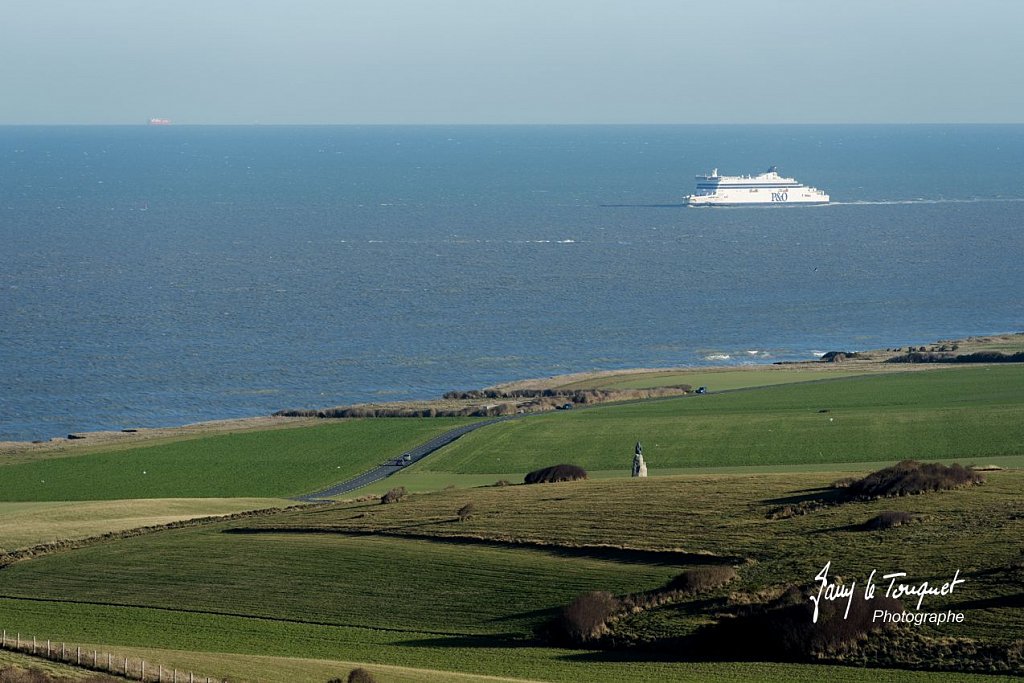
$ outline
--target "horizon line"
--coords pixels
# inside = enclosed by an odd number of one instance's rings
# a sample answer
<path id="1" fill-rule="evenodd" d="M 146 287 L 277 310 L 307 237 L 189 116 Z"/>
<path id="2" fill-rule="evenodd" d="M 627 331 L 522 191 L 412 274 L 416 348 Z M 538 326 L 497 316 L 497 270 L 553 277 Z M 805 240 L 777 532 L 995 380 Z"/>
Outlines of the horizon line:
<path id="1" fill-rule="evenodd" d="M 306 122 L 276 122 L 272 123 L 254 122 L 176 122 L 170 118 L 169 123 L 154 124 L 147 120 L 140 122 L 11 122 L 0 122 L 0 127 L 143 127 L 149 128 L 186 127 L 338 127 L 346 126 L 359 127 L 506 127 L 558 127 L 671 126 L 1015 126 L 1024 125 L 1024 121 L 919 121 L 823 122 L 607 122 Z"/>

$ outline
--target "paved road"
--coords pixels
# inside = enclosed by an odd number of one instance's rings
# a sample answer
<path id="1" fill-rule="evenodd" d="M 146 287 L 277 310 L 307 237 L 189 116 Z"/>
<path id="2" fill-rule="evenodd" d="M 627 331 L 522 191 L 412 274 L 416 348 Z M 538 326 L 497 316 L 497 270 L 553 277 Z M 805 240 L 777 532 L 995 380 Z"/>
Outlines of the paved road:
<path id="1" fill-rule="evenodd" d="M 313 502 L 344 494 L 384 479 L 419 461 L 439 449 L 449 444 L 465 434 L 485 426 L 521 417 L 517 415 L 510 415 L 468 424 L 449 431 L 405 453 L 355 477 L 320 491 L 295 497 L 294 500 Z"/>

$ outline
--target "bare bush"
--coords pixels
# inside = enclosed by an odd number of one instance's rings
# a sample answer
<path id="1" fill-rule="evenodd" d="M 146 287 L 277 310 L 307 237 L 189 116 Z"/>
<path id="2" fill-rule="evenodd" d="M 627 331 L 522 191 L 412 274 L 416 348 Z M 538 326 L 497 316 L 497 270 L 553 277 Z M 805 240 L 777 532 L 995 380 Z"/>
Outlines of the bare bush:
<path id="1" fill-rule="evenodd" d="M 583 480 L 587 478 L 587 473 L 583 468 L 575 465 L 567 464 L 559 464 L 530 472 L 525 476 L 524 481 L 527 484 L 546 483 L 566 481 Z"/>
<path id="2" fill-rule="evenodd" d="M 380 498 L 381 504 L 389 504 L 398 502 L 407 495 L 407 491 L 404 486 L 400 486 L 391 489 Z"/>
<path id="3" fill-rule="evenodd" d="M 916 516 L 909 512 L 895 511 L 884 511 L 866 522 L 863 528 L 871 530 L 881 530 L 893 528 L 916 521 Z"/>
<path id="4" fill-rule="evenodd" d="M 463 522 L 473 515 L 475 512 L 475 507 L 474 503 L 470 502 L 463 506 L 457 511 L 457 515 L 460 522 Z"/>
<path id="5" fill-rule="evenodd" d="M 983 483 L 984 476 L 958 464 L 948 466 L 937 463 L 923 463 L 913 460 L 904 460 L 893 466 L 874 472 L 850 485 L 847 491 L 852 495 L 867 498 L 875 498 L 918 494 L 933 491 L 945 490 Z"/>
<path id="6" fill-rule="evenodd" d="M 356 668 L 350 672 L 347 679 L 347 683 L 375 683 L 376 680 L 372 674 L 367 670 L 363 668 Z"/>
<path id="7" fill-rule="evenodd" d="M 830 488 L 835 489 L 844 489 L 848 488 L 858 480 L 854 477 L 844 477 L 834 481 L 830 484 Z"/>
<path id="8" fill-rule="evenodd" d="M 512 486 L 511 482 L 505 479 L 500 479 L 490 486 L 495 487 L 499 487 Z"/>
<path id="9" fill-rule="evenodd" d="M 606 591 L 595 591 L 581 595 L 563 609 L 556 624 L 556 632 L 570 644 L 580 645 L 599 638 L 608 631 L 607 622 L 621 610 L 621 603 L 615 596 Z"/>
<path id="10" fill-rule="evenodd" d="M 668 589 L 694 594 L 714 589 L 730 582 L 738 576 L 736 571 L 732 566 L 718 565 L 712 565 L 696 568 L 685 571 L 673 579 L 668 585 Z"/>

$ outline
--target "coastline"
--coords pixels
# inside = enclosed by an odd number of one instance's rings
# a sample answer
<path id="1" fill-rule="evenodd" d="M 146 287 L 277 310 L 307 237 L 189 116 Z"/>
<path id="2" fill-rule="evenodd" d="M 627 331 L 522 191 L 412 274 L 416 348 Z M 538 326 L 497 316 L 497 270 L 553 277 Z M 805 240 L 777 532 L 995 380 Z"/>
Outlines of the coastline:
<path id="1" fill-rule="evenodd" d="M 296 428 L 322 423 L 323 419 L 368 416 L 430 416 L 443 413 L 485 416 L 510 413 L 494 412 L 495 401 L 521 394 L 537 394 L 509 405 L 521 405 L 525 399 L 536 403 L 535 409 L 522 412 L 539 412 L 559 408 L 564 397 L 580 391 L 593 391 L 593 395 L 579 402 L 596 403 L 687 394 L 691 387 L 670 381 L 675 375 L 734 375 L 738 373 L 773 373 L 797 371 L 824 375 L 842 373 L 868 374 L 876 372 L 919 371 L 952 366 L 933 362 L 911 363 L 892 363 L 893 359 L 908 352 L 935 353 L 968 353 L 1024 350 L 1024 331 L 937 341 L 926 345 L 852 352 L 830 352 L 834 358 L 780 363 L 754 363 L 736 366 L 686 366 L 583 371 L 553 376 L 509 381 L 478 390 L 454 391 L 438 399 L 357 404 L 309 411 L 281 411 L 272 415 L 202 421 L 178 426 L 73 432 L 66 437 L 56 437 L 43 441 L 0 441 L 0 466 L 21 461 L 25 457 L 44 458 L 83 455 L 96 450 L 110 450 L 245 431 Z M 634 390 L 600 388 L 613 384 L 613 380 L 637 380 L 645 377 L 668 378 L 668 383 L 639 391 L 650 395 L 640 395 Z M 353 411 L 352 415 L 323 415 L 331 411 Z"/>

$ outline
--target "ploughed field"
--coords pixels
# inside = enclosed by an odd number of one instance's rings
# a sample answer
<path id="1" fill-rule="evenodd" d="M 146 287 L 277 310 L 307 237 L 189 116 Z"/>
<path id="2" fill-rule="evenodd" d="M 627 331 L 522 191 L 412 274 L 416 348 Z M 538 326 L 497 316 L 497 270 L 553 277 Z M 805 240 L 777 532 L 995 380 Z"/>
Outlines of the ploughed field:
<path id="1" fill-rule="evenodd" d="M 1024 368 L 993 365 L 847 378 L 531 416 L 475 431 L 383 484 L 436 489 L 384 505 L 371 498 L 86 542 L 0 567 L 0 629 L 114 651 L 233 680 L 328 680 L 362 664 L 383 681 L 457 680 L 455 673 L 539 680 L 851 680 L 995 680 L 992 676 L 927 671 L 877 670 L 827 664 L 742 661 L 742 643 L 730 661 L 699 661 L 699 654 L 669 645 L 717 621 L 725 604 L 812 581 L 829 560 L 833 575 L 862 583 L 873 569 L 941 584 L 958 571 L 966 581 L 951 595 L 926 598 L 925 609 L 964 611 L 965 623 L 910 628 L 923 635 L 1006 649 L 1024 635 L 1021 539 L 1024 535 L 1024 431 Z M 261 496 L 240 506 L 258 509 L 346 478 L 463 422 L 454 419 L 343 420 L 307 428 L 219 436 L 168 444 L 2 466 L 4 501 L 32 500 L 44 510 L 27 533 L 0 526 L 0 547 L 11 548 L 68 537 L 65 500 L 110 500 L 78 505 L 97 524 L 73 535 L 115 530 L 133 514 L 160 520 L 167 502 L 135 503 L 128 499 L 195 497 L 170 513 L 186 518 L 194 508 L 223 513 L 239 509 L 216 499 Z M 550 623 L 579 594 L 601 590 L 620 596 L 658 590 L 686 569 L 735 567 L 737 580 L 705 593 L 630 614 L 613 625 L 616 638 L 645 647 L 567 649 L 551 637 Z M 845 500 L 831 482 L 909 457 L 1004 464 L 977 487 L 869 501 Z M 560 462 L 575 463 L 603 476 L 582 482 L 444 489 L 447 483 L 521 481 L 522 472 Z M 642 441 L 652 478 L 630 480 L 628 470 L 634 441 Z M 911 524 L 869 531 L 865 523 L 883 512 L 909 512 Z M 703 472 L 719 465 L 752 468 L 742 473 Z M 23 515 L 29 503 L 8 502 L 9 510 Z"/>

